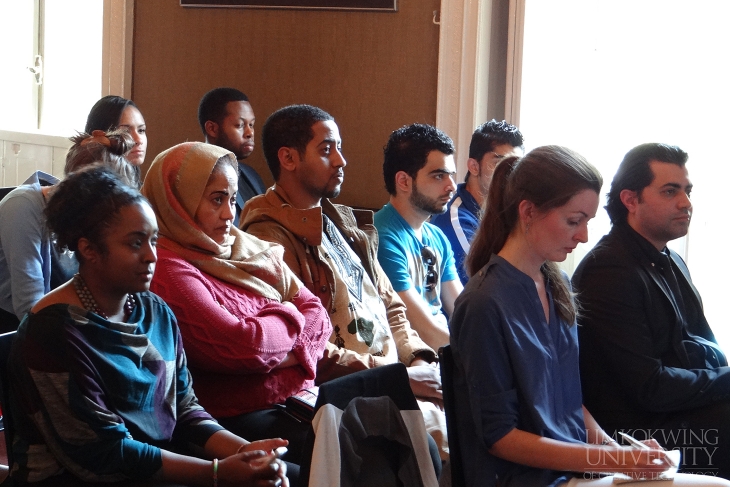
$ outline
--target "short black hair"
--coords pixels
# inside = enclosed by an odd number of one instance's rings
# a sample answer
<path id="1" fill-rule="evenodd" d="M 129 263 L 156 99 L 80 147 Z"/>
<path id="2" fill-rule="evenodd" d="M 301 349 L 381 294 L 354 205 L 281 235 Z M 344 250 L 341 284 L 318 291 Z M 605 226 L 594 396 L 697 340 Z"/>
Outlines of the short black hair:
<path id="1" fill-rule="evenodd" d="M 396 195 L 395 174 L 400 171 L 405 171 L 410 177 L 415 178 L 419 170 L 425 166 L 430 152 L 436 150 L 448 155 L 454 154 L 455 150 L 454 144 L 450 137 L 440 130 L 430 125 L 418 123 L 402 127 L 393 132 L 384 148 L 383 175 L 386 189 L 390 195 Z"/>
<path id="2" fill-rule="evenodd" d="M 469 157 L 480 161 L 487 152 L 493 151 L 496 145 L 507 144 L 513 147 L 518 147 L 522 148 L 524 144 L 523 135 L 517 127 L 503 120 L 499 121 L 493 119 L 484 123 L 477 127 L 472 136 L 469 148 Z"/>
<path id="3" fill-rule="evenodd" d="M 652 183 L 654 176 L 649 163 L 653 161 L 675 164 L 679 166 L 684 166 L 688 159 L 688 154 L 679 147 L 661 143 L 646 143 L 635 147 L 626 154 L 613 179 L 610 190 L 607 196 L 607 203 L 605 207 L 613 225 L 627 220 L 628 210 L 621 200 L 620 194 L 625 188 L 640 194 L 643 189 Z"/>
<path id="4" fill-rule="evenodd" d="M 54 190 L 44 211 L 47 227 L 55 235 L 57 248 L 61 250 L 67 248 L 72 251 L 78 250 L 78 240 L 85 237 L 102 251 L 106 252 L 104 241 L 105 232 L 115 221 L 121 209 L 127 206 L 148 201 L 139 192 L 123 182 L 115 173 L 106 167 L 94 165 L 79 170 L 67 176 Z M 80 263 L 83 263 L 83 258 L 77 251 L 76 256 Z"/>
<path id="5" fill-rule="evenodd" d="M 278 152 L 281 147 L 295 148 L 300 154 L 304 154 L 307 145 L 315 135 L 312 128 L 317 122 L 335 120 L 330 114 L 317 107 L 301 104 L 303 105 L 292 105 L 281 108 L 269 116 L 262 128 L 262 146 L 265 159 L 275 181 L 278 181 L 281 171 Z"/>
<path id="6" fill-rule="evenodd" d="M 229 102 L 244 101 L 250 101 L 246 94 L 234 88 L 226 87 L 220 87 L 209 91 L 201 99 L 198 109 L 198 120 L 204 136 L 208 136 L 205 129 L 205 123 L 210 120 L 220 125 L 227 115 L 227 105 Z"/>
<path id="7" fill-rule="evenodd" d="M 473 133 L 469 148 L 469 158 L 481 161 L 485 154 L 494 150 L 495 146 L 503 144 L 508 144 L 513 147 L 519 147 L 524 149 L 524 144 L 523 135 L 517 127 L 503 120 L 499 121 L 493 119 L 478 126 Z M 468 170 L 465 176 L 465 182 L 469 179 L 471 173 Z"/>
<path id="8" fill-rule="evenodd" d="M 97 101 L 91 109 L 88 116 L 84 132 L 90 134 L 95 130 L 101 130 L 106 132 L 117 128 L 120 119 L 125 109 L 130 106 L 137 108 L 135 104 L 131 100 L 115 95 L 108 95 Z"/>

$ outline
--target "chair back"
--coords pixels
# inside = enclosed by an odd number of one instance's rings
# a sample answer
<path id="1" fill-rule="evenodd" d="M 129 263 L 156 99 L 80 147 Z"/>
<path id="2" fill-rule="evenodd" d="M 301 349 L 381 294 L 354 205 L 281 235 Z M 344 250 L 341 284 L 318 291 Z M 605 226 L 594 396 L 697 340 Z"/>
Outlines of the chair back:
<path id="1" fill-rule="evenodd" d="M 457 426 L 455 395 L 453 378 L 454 370 L 454 364 L 452 352 L 450 344 L 440 348 L 438 352 L 440 363 L 441 376 L 445 413 L 449 443 L 449 452 L 451 475 L 452 487 L 465 487 L 466 485 L 462 464 L 462 457 L 459 432 Z"/>
<path id="2" fill-rule="evenodd" d="M 330 440 L 334 437 L 343 438 L 343 429 L 350 407 L 375 398 L 370 404 L 387 400 L 400 412 L 395 415 L 383 414 L 383 409 L 364 411 L 362 418 L 372 418 L 370 425 L 378 424 L 375 435 L 366 441 L 382 438 L 383 431 L 394 432 L 397 424 L 405 421 L 412 446 L 413 457 L 419 468 L 412 471 L 413 464 L 401 470 L 396 469 L 402 474 L 406 472 L 419 472 L 413 475 L 406 475 L 407 483 L 397 485 L 412 485 L 437 486 L 434 468 L 434 458 L 430 455 L 428 435 L 416 400 L 411 389 L 407 371 L 404 365 L 397 363 L 358 372 L 321 384 L 315 410 L 314 428 L 310 432 L 301 465 L 300 485 L 310 486 L 310 477 L 322 479 L 322 472 L 338 469 L 343 465 L 369 465 L 359 471 L 358 482 L 371 475 L 385 482 L 369 483 L 365 485 L 395 485 L 392 478 L 381 472 L 368 461 L 367 446 L 357 453 L 365 457 L 353 460 L 347 452 L 351 449 L 341 443 L 317 442 L 317 436 L 328 431 Z M 404 450 L 394 449 L 384 455 L 395 463 L 409 456 L 397 457 Z M 329 415 L 334 409 L 340 410 L 339 414 Z M 417 413 L 418 421 L 411 421 L 416 417 L 411 413 Z M 366 420 L 357 426 L 365 426 Z M 330 482 L 325 485 L 341 485 Z M 341 424 L 334 418 L 341 418 Z M 347 440 L 343 440 L 348 445 L 352 445 Z"/>
<path id="3" fill-rule="evenodd" d="M 14 189 L 16 188 L 14 187 L 0 187 L 0 201 L 9 193 Z"/>
<path id="4" fill-rule="evenodd" d="M 13 460 L 14 460 L 12 451 L 13 437 L 14 431 L 11 414 L 9 399 L 9 377 L 8 360 L 12 344 L 15 337 L 16 331 L 0 334 L 0 401 L 2 407 L 4 434 L 7 451 L 8 465 L 12 472 Z"/>

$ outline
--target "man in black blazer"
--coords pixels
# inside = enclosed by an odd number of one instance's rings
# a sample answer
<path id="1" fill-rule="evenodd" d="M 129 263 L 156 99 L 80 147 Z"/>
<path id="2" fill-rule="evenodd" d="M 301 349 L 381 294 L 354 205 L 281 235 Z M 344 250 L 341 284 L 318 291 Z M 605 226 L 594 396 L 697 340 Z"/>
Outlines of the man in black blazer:
<path id="1" fill-rule="evenodd" d="M 682 258 L 666 246 L 669 241 L 687 235 L 693 208 L 689 198 L 692 187 L 686 167 L 687 154 L 677 147 L 660 144 L 642 144 L 627 153 L 613 180 L 606 207 L 612 222 L 612 229 L 586 256 L 576 270 L 573 281 L 581 311 L 579 319 L 580 359 L 584 404 L 606 431 L 612 434 L 622 430 L 639 439 L 653 438 L 669 449 L 682 449 L 684 472 L 730 476 L 730 369 L 704 316 L 702 302 Z"/>
<path id="2" fill-rule="evenodd" d="M 238 161 L 239 171 L 238 191 L 236 199 L 236 215 L 234 223 L 237 227 L 241 210 L 247 200 L 265 192 L 266 188 L 261 178 L 255 170 L 243 161 L 254 151 L 254 130 L 255 116 L 247 96 L 237 89 L 221 87 L 213 89 L 204 95 L 200 102 L 198 110 L 198 119 L 205 138 L 205 142 L 222 147 L 234 153 Z"/>

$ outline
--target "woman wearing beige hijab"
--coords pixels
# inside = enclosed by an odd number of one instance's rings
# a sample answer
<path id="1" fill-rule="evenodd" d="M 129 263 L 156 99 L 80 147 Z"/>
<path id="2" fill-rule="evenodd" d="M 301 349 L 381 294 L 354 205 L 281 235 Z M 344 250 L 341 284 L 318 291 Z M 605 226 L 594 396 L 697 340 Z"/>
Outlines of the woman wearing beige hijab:
<path id="1" fill-rule="evenodd" d="M 291 418 L 276 407 L 298 391 L 313 385 L 316 367 L 331 332 L 330 320 L 319 300 L 303 286 L 283 262 L 283 248 L 248 235 L 233 226 L 237 185 L 236 159 L 233 154 L 219 147 L 202 143 L 183 143 L 163 152 L 152 163 L 142 189 L 157 215 L 159 227 L 158 262 L 151 290 L 164 299 L 177 316 L 196 391 L 201 404 L 228 429 L 250 440 L 277 436 L 290 440 L 289 451 L 283 458 L 297 464 L 307 427 Z M 295 469 L 289 469 L 289 478 L 295 477 Z"/>

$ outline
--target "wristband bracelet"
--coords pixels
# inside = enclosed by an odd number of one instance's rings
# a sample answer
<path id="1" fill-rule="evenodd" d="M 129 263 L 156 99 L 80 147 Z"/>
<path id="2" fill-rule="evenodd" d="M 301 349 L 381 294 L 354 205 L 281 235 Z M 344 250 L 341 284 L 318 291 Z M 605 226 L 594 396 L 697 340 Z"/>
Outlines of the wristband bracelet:
<path id="1" fill-rule="evenodd" d="M 213 461 L 213 487 L 218 487 L 218 460 L 216 457 Z"/>
<path id="2" fill-rule="evenodd" d="M 611 437 L 606 437 L 601 443 L 601 445 L 607 445 L 611 443 L 617 443 L 617 441 Z"/>

